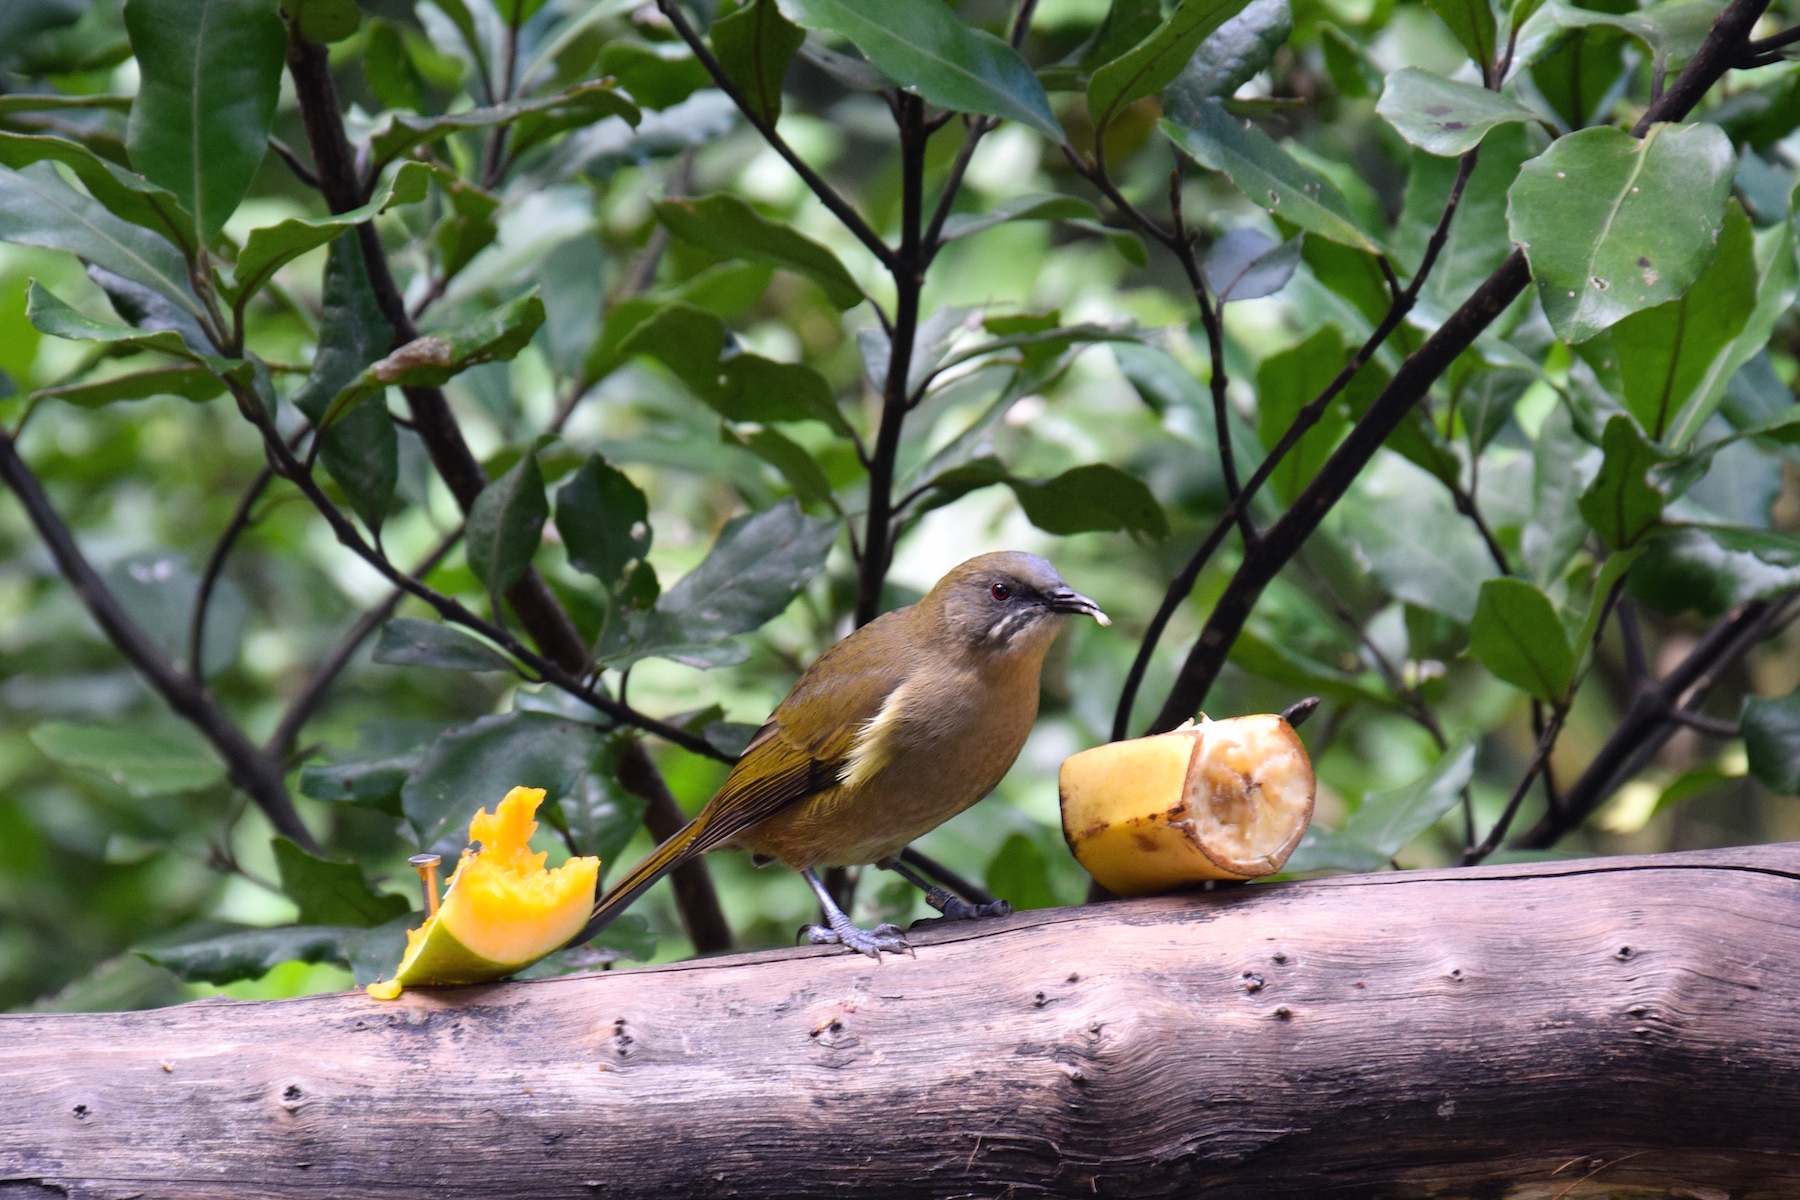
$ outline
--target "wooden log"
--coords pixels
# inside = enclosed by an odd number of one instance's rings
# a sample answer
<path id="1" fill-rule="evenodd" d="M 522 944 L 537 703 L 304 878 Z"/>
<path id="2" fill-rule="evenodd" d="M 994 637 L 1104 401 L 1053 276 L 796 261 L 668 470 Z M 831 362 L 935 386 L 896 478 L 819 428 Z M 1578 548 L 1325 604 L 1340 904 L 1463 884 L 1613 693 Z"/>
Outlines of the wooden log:
<path id="1" fill-rule="evenodd" d="M 0 1016 L 0 1197 L 422 1196 L 441 1197 L 888 1196 L 1531 1197 L 1646 1196 L 1741 1200 L 1800 1196 L 1800 844 L 1654 856 L 1345 877 L 1054 910 L 918 933 L 916 956 L 873 961 L 832 948 L 794 949 L 554 980 L 419 992 L 385 1004 L 356 993 L 278 1002 L 204 1002 L 144 1013 Z"/>

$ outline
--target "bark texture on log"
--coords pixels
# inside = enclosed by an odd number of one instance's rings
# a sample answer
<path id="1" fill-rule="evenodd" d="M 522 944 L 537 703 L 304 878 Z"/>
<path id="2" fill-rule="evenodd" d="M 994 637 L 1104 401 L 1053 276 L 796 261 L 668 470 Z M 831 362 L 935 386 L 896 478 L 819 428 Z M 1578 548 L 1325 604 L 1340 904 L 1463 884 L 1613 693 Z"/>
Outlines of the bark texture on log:
<path id="1" fill-rule="evenodd" d="M 409 994 L 386 1005 L 354 994 L 280 1002 L 207 1002 L 136 1014 L 0 1016 L 0 1196 L 924 1196 L 1000 1195 L 1277 1197 L 1686 1197 L 1710 1200 L 1800 1196 L 1800 845 L 1349 877 L 1020 914 L 1005 920 L 918 932 L 916 957 L 873 961 L 828 947 L 769 952 L 609 974 Z"/>

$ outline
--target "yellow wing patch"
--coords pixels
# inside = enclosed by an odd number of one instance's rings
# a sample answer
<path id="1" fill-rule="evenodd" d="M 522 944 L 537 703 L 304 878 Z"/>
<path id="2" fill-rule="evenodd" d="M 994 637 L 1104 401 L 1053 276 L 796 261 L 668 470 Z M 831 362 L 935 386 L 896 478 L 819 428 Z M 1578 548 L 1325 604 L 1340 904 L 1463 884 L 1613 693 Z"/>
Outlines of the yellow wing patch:
<path id="1" fill-rule="evenodd" d="M 910 685 L 903 684 L 889 695 L 878 713 L 862 724 L 855 742 L 840 774 L 841 786 L 851 790 L 857 790 L 872 780 L 890 765 L 896 754 L 894 735 L 903 716 Z"/>

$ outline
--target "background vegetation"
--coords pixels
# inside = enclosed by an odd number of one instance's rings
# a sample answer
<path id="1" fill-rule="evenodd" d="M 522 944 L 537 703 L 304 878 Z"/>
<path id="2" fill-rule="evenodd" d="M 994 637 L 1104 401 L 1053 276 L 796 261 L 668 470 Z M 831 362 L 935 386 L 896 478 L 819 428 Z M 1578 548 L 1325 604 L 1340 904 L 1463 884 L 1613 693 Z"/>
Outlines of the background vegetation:
<path id="1" fill-rule="evenodd" d="M 1320 773 L 1319 822 L 1291 870 L 1375 870 L 1515 855 L 1633 852 L 1800 837 L 1800 649 L 1785 632 L 1800 574 L 1792 198 L 1800 89 L 1775 12 L 1705 0 L 1516 0 L 1181 0 L 798 0 L 649 5 L 578 0 L 128 0 L 8 0 L 0 26 L 0 744 L 0 1006 L 95 1009 L 341 988 L 392 963 L 418 897 L 406 856 L 459 845 L 470 813 L 521 781 L 551 788 L 541 846 L 632 861 L 659 827 L 708 799 L 734 751 L 823 647 L 973 553 L 1001 547 L 1040 551 L 1116 618 L 1110 630 L 1076 622 L 1051 657 L 1038 729 L 997 795 L 924 839 L 921 850 L 1023 908 L 1080 902 L 1088 884 L 1060 839 L 1054 773 L 1067 753 L 1127 732 L 1323 699 L 1303 731 Z M 700 874 L 543 972 L 720 947 Z M 706 864 L 737 946 L 786 944 L 814 907 L 800 879 L 726 853 Z M 859 919 L 927 916 L 912 888 L 875 871 L 855 886 Z"/>

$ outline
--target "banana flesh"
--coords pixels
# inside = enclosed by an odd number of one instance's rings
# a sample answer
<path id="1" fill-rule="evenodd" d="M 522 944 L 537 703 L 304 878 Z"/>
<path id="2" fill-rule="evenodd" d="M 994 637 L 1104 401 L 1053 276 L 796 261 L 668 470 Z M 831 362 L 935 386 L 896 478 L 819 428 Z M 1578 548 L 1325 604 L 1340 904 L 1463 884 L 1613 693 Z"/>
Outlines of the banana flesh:
<path id="1" fill-rule="evenodd" d="M 1169 733 L 1104 745 L 1071 756 L 1062 765 L 1059 783 L 1064 834 L 1076 858 L 1102 886 L 1120 897 L 1152 894 L 1211 879 L 1243 880 L 1277 873 L 1304 835 L 1314 810 L 1315 778 L 1307 752 L 1293 728 L 1279 715 L 1260 714 L 1216 721 L 1191 722 Z"/>

